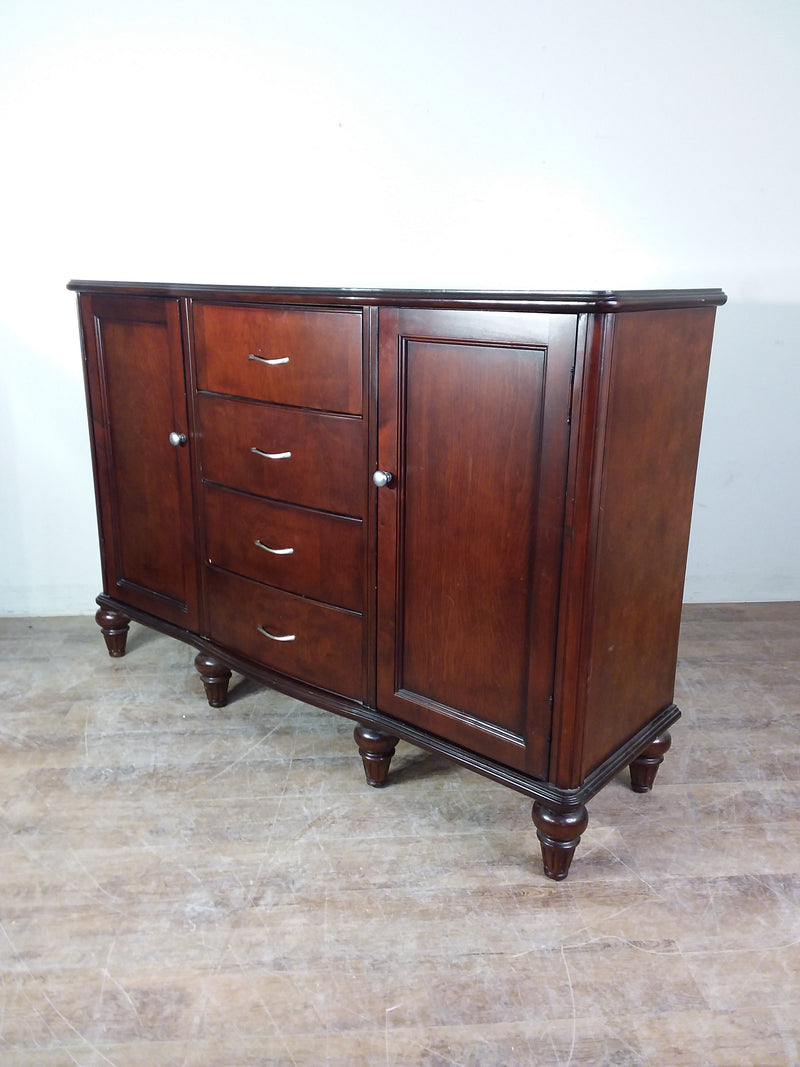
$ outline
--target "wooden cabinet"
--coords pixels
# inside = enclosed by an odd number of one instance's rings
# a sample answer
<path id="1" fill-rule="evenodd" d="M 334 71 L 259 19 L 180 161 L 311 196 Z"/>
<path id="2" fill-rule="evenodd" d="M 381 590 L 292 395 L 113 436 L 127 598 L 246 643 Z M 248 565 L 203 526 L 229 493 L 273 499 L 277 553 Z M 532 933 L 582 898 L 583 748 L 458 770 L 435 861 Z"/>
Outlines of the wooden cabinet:
<path id="1" fill-rule="evenodd" d="M 369 784 L 384 784 L 398 738 L 440 752 L 531 797 L 547 875 L 563 879 L 587 821 L 586 801 L 627 764 L 635 791 L 648 791 L 670 742 L 668 729 L 679 716 L 673 694 L 686 550 L 715 308 L 726 300 L 719 290 L 529 294 L 181 287 L 75 282 L 81 314 L 104 571 L 98 618 L 113 654 L 121 654 L 130 617 L 192 643 L 211 704 L 223 704 L 231 668 L 356 721 L 355 735 Z"/>

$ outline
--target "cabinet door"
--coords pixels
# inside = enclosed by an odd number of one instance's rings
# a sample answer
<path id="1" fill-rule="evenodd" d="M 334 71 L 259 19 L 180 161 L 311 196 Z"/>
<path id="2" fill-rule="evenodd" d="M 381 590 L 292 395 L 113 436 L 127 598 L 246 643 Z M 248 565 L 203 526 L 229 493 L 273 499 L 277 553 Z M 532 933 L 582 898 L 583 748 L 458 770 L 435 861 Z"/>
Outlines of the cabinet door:
<path id="1" fill-rule="evenodd" d="M 569 427 L 570 386 L 575 354 L 575 320 L 570 316 L 525 315 L 511 313 L 385 309 L 379 319 L 379 466 L 393 477 L 378 493 L 378 707 L 386 712 L 473 751 L 542 778 L 547 774 Z"/>
<path id="2" fill-rule="evenodd" d="M 188 629 L 197 629 L 197 588 L 191 482 L 191 464 L 179 301 L 166 299 L 82 295 L 80 304 L 85 350 L 88 397 L 95 468 L 105 593 L 122 602 Z M 174 445 L 169 438 L 172 433 L 186 435 L 186 443 Z"/>

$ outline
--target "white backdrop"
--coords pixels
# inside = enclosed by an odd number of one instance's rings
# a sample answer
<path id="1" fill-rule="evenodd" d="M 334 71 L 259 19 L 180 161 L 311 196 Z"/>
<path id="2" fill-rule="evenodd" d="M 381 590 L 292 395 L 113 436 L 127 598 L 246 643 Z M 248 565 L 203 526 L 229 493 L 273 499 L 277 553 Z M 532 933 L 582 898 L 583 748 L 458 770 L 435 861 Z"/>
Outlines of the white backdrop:
<path id="1" fill-rule="evenodd" d="M 800 212 L 797 208 L 800 8 L 794 0 L 674 0 L 659 7 L 632 2 L 509 0 L 228 0 L 224 3 L 7 0 L 0 12 L 0 282 L 0 615 L 90 612 L 101 583 L 74 298 L 63 288 L 70 277 L 207 283 L 496 288 L 724 287 L 731 300 L 718 314 L 686 588 L 686 599 L 712 601 L 800 599 Z"/>

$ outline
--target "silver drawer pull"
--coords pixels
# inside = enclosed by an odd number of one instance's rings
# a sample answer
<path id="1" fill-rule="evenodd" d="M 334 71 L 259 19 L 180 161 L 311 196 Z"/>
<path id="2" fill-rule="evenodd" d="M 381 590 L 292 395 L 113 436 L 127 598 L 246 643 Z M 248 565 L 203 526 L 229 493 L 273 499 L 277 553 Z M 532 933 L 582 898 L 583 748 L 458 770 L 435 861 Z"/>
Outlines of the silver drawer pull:
<path id="1" fill-rule="evenodd" d="M 279 549 L 273 548 L 263 543 L 259 538 L 254 541 L 255 546 L 272 554 L 284 556 L 293 554 L 294 548 L 292 547 Z"/>
<path id="2" fill-rule="evenodd" d="M 257 625 L 258 632 L 269 639 L 280 642 L 288 642 L 296 640 L 296 636 L 293 634 L 281 636 L 275 635 L 269 632 L 260 625 Z"/>
<path id="3" fill-rule="evenodd" d="M 266 452 L 256 447 L 252 447 L 250 450 L 252 454 L 256 454 L 265 458 L 276 460 L 286 459 L 292 457 L 292 452 L 290 451 L 271 453 Z"/>
<path id="4" fill-rule="evenodd" d="M 267 359 L 252 353 L 248 355 L 248 360 L 252 361 L 256 361 L 266 365 L 273 366 L 287 364 L 291 361 L 287 355 L 287 357 Z"/>

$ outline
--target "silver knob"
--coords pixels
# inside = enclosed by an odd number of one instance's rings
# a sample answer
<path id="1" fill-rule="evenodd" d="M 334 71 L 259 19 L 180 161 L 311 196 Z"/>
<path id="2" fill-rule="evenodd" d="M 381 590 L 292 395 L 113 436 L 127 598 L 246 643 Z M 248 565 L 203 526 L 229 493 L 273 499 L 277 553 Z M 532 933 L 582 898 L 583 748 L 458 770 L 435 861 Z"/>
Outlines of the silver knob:
<path id="1" fill-rule="evenodd" d="M 174 447 L 180 447 L 185 446 L 187 442 L 187 438 L 185 434 L 174 431 L 169 434 L 169 443 Z"/>
<path id="2" fill-rule="evenodd" d="M 372 479 L 375 486 L 379 488 L 387 486 L 392 480 L 392 474 L 389 472 L 381 470 L 377 470 L 373 475 Z"/>

